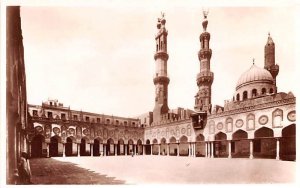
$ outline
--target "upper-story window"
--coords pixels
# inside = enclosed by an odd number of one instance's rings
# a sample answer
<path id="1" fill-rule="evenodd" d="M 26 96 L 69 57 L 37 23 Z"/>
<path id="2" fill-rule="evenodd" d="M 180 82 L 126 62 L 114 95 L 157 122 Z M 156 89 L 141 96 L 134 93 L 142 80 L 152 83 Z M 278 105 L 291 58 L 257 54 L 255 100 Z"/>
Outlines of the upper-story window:
<path id="1" fill-rule="evenodd" d="M 256 97 L 257 95 L 257 91 L 258 90 L 254 89 L 252 91 L 252 97 Z"/>
<path id="2" fill-rule="evenodd" d="M 124 126 L 127 126 L 127 121 L 124 121 Z"/>
<path id="3" fill-rule="evenodd" d="M 266 88 L 262 88 L 262 95 L 265 95 L 266 93 Z"/>
<path id="4" fill-rule="evenodd" d="M 132 126 L 135 126 L 135 122 L 132 122 Z"/>
<path id="5" fill-rule="evenodd" d="M 50 104 L 51 107 L 53 105 L 51 101 Z"/>
<path id="6" fill-rule="evenodd" d="M 272 94 L 274 92 L 272 87 L 271 89 L 270 87 L 270 92 L 268 93 Z"/>
<path id="7" fill-rule="evenodd" d="M 244 91 L 243 94 L 243 100 L 246 100 L 248 98 L 248 94 L 247 91 Z"/>
<path id="8" fill-rule="evenodd" d="M 119 125 L 119 120 L 116 120 L 116 125 Z"/>
<path id="9" fill-rule="evenodd" d="M 52 112 L 48 112 L 48 114 L 47 112 L 48 118 L 53 118 L 53 116 Z"/>
<path id="10" fill-rule="evenodd" d="M 76 120 L 78 120 L 78 116 L 77 115 L 73 115 L 73 119 Z"/>
<path id="11" fill-rule="evenodd" d="M 110 124 L 110 119 L 106 119 L 106 124 Z"/>
<path id="12" fill-rule="evenodd" d="M 89 122 L 89 118 L 90 117 L 86 116 L 86 122 Z"/>
<path id="13" fill-rule="evenodd" d="M 33 110 L 33 116 L 38 116 L 37 110 Z"/>
<path id="14" fill-rule="evenodd" d="M 239 101 L 240 101 L 240 94 L 238 93 L 236 97 L 236 100 Z"/>
<path id="15" fill-rule="evenodd" d="M 65 120 L 66 118 L 66 114 L 65 113 L 61 113 L 61 119 Z"/>
<path id="16" fill-rule="evenodd" d="M 97 123 L 100 123 L 100 120 L 102 119 L 98 118 L 97 119 Z"/>

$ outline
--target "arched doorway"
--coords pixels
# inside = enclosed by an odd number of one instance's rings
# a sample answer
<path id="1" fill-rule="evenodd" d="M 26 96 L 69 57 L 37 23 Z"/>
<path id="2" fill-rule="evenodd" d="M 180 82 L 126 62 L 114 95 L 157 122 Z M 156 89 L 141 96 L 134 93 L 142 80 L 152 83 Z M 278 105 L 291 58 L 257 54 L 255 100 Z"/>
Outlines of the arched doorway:
<path id="1" fill-rule="evenodd" d="M 134 152 L 133 145 L 134 147 L 134 143 L 132 139 L 128 140 L 128 145 L 127 154 L 129 155 L 133 154 L 131 153 Z"/>
<path id="2" fill-rule="evenodd" d="M 115 155 L 115 151 L 116 153 L 114 145 L 114 141 L 111 137 L 107 142 L 107 146 L 106 144 L 107 148 L 106 147 L 107 156 L 111 156 Z"/>
<path id="3" fill-rule="evenodd" d="M 196 146 L 195 150 L 196 148 L 195 154 L 196 152 L 196 157 L 205 157 L 205 140 L 203 134 L 199 134 L 196 138 Z"/>
<path id="4" fill-rule="evenodd" d="M 170 145 L 169 143 L 169 153 L 170 151 L 169 155 L 172 156 L 177 156 L 178 152 L 179 152 L 177 147 L 178 145 L 176 142 L 176 138 L 175 137 L 171 137 L 169 141 Z"/>
<path id="5" fill-rule="evenodd" d="M 45 156 L 44 154 L 43 156 L 43 144 L 45 141 L 45 140 L 44 136 L 43 136 L 39 134 L 35 136 L 34 137 L 31 142 L 31 157 L 33 158 L 37 158 Z"/>
<path id="6" fill-rule="evenodd" d="M 99 139 L 94 139 L 93 150 L 93 156 L 100 156 L 100 143 Z"/>
<path id="7" fill-rule="evenodd" d="M 182 136 L 180 139 L 179 150 L 179 155 L 182 156 L 188 156 L 189 154 L 189 149 L 188 138 L 186 136 Z"/>
<path id="8" fill-rule="evenodd" d="M 119 140 L 118 140 L 117 155 L 125 155 L 124 146 L 124 141 L 125 140 L 121 139 Z"/>
<path id="9" fill-rule="evenodd" d="M 280 159 L 284 160 L 295 161 L 296 159 L 296 128 L 295 124 L 292 124 L 282 129 L 282 137 L 280 140 Z"/>
<path id="10" fill-rule="evenodd" d="M 62 149 L 63 149 L 62 147 L 61 140 L 59 136 L 53 136 L 52 138 L 51 136 L 49 147 L 49 156 L 52 157 L 57 157 L 62 155 Z"/>
<path id="11" fill-rule="evenodd" d="M 157 139 L 155 139 L 151 142 L 153 143 L 152 150 L 152 154 L 154 155 L 158 155 L 159 153 L 159 147 Z"/>
<path id="12" fill-rule="evenodd" d="M 214 156 L 217 157 L 228 157 L 228 148 L 227 135 L 225 133 L 221 132 L 219 132 L 219 133 L 215 135 L 214 148 Z"/>
<path id="13" fill-rule="evenodd" d="M 166 142 L 166 140 L 167 139 L 163 138 L 161 140 L 161 146 L 160 144 L 161 150 L 160 148 L 161 154 L 162 155 L 168 155 L 167 151 L 168 153 L 168 147 L 167 149 L 168 146 Z"/>
<path id="14" fill-rule="evenodd" d="M 89 142 L 86 138 L 82 138 L 81 140 L 80 147 L 80 156 L 90 156 L 90 146 Z"/>
<path id="15" fill-rule="evenodd" d="M 237 130 L 237 131 L 233 133 L 232 137 L 231 148 L 232 157 L 239 158 L 249 157 L 250 153 L 250 142 L 248 139 L 248 133 L 242 130 Z"/>
<path id="16" fill-rule="evenodd" d="M 66 156 L 72 156 L 76 155 L 77 151 L 77 145 L 75 143 L 75 138 L 73 137 L 68 137 L 66 141 L 67 141 L 65 145 L 65 152 Z"/>
<path id="17" fill-rule="evenodd" d="M 265 127 L 263 127 L 255 131 L 254 135 L 253 150 L 253 156 L 257 158 L 276 158 L 276 139 L 274 138 L 274 134 L 272 129 Z"/>
<path id="18" fill-rule="evenodd" d="M 139 155 L 143 155 L 143 148 L 142 141 L 139 139 L 137 142 L 137 154 Z"/>
<path id="19" fill-rule="evenodd" d="M 146 148 L 145 149 L 146 155 L 151 155 L 151 146 L 150 141 L 148 138 L 146 141 L 146 147 L 145 145 Z"/>

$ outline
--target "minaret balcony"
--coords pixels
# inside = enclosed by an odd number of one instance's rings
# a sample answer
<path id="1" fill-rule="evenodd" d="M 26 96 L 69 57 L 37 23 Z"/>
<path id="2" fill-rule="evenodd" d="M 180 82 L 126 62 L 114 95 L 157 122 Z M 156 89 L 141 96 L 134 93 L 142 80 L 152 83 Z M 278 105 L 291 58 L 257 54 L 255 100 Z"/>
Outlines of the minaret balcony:
<path id="1" fill-rule="evenodd" d="M 201 62 L 202 59 L 206 59 L 206 58 L 210 59 L 212 54 L 212 50 L 211 49 L 203 48 L 199 51 L 198 56 L 198 57 Z"/>
<path id="2" fill-rule="evenodd" d="M 158 74 L 154 75 L 154 76 L 153 80 L 154 84 L 160 83 L 165 84 L 163 83 L 169 84 L 170 80 L 168 76 L 166 75 L 161 75 Z"/>
<path id="3" fill-rule="evenodd" d="M 201 84 L 212 84 L 213 82 L 214 76 L 213 72 L 209 72 L 211 71 L 207 72 L 201 72 L 197 74 L 197 85 L 199 86 Z"/>
<path id="4" fill-rule="evenodd" d="M 167 52 L 163 51 L 157 51 L 154 56 L 155 61 L 157 58 L 160 58 L 166 61 L 168 60 L 169 56 Z"/>

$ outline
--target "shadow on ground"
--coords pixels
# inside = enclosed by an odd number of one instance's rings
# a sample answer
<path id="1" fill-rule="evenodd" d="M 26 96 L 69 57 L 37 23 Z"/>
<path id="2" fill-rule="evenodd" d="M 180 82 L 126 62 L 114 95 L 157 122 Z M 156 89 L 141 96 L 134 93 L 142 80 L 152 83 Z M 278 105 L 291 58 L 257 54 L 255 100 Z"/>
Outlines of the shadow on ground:
<path id="1" fill-rule="evenodd" d="M 31 180 L 33 184 L 125 184 L 125 181 L 121 180 L 117 180 L 113 177 L 107 177 L 107 175 L 96 173 L 92 171 L 79 167 L 75 164 L 68 162 L 64 162 L 60 161 L 50 158 L 37 158 L 33 159 L 30 159 L 30 163 L 32 174 L 32 178 Z"/>

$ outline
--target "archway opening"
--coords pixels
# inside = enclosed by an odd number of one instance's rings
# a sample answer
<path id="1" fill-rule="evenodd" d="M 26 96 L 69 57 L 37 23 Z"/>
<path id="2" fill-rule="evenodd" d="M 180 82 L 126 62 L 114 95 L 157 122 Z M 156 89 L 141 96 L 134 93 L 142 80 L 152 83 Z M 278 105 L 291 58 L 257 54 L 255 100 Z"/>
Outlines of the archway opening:
<path id="1" fill-rule="evenodd" d="M 172 156 L 177 156 L 179 151 L 178 150 L 177 145 L 178 147 L 177 141 L 176 143 L 176 139 L 175 137 L 171 137 L 169 141 L 170 145 L 169 143 L 169 155 Z"/>
<path id="2" fill-rule="evenodd" d="M 146 156 L 147 155 L 151 155 L 151 147 L 150 140 L 148 139 L 146 140 L 145 151 Z"/>
<path id="3" fill-rule="evenodd" d="M 45 157 L 47 154 L 47 147 L 45 143 L 45 137 L 39 134 L 33 137 L 35 138 L 32 139 L 31 146 L 31 156 L 32 158 L 36 158 Z M 43 152 L 44 151 L 46 152 Z"/>
<path id="4" fill-rule="evenodd" d="M 142 142 L 143 141 L 139 140 L 137 142 L 137 152 L 135 152 L 139 155 L 143 155 L 143 147 Z"/>
<path id="5" fill-rule="evenodd" d="M 106 153 L 107 151 L 107 156 L 111 156 L 115 155 L 115 151 L 116 153 L 114 145 L 114 141 L 111 137 L 107 142 L 107 143 L 106 147 L 107 145 Z"/>
<path id="6" fill-rule="evenodd" d="M 74 143 L 72 143 L 76 141 L 75 140 L 73 137 L 68 137 L 66 141 L 65 148 L 65 155 L 68 156 L 72 156 L 76 155 L 77 149 L 77 145 Z"/>
<path id="7" fill-rule="evenodd" d="M 228 157 L 228 146 L 227 135 L 225 133 L 221 132 L 219 132 L 219 133 L 215 135 L 215 142 L 213 143 L 214 151 L 214 156 L 217 157 Z"/>
<path id="8" fill-rule="evenodd" d="M 124 141 L 125 140 L 121 139 L 119 140 L 118 140 L 117 155 L 125 155 L 124 146 Z"/>
<path id="9" fill-rule="evenodd" d="M 272 129 L 264 127 L 261 128 L 255 131 L 254 135 L 253 148 L 253 156 L 257 158 L 276 158 L 276 139 L 274 138 L 274 134 Z"/>
<path id="10" fill-rule="evenodd" d="M 80 147 L 80 156 L 90 156 L 90 144 L 89 144 L 87 139 L 86 138 L 82 138 L 81 140 Z"/>
<path id="11" fill-rule="evenodd" d="M 199 134 L 196 138 L 196 145 L 195 143 L 196 147 L 196 152 L 195 150 L 196 157 L 205 157 L 205 139 L 203 135 L 204 134 Z"/>
<path id="12" fill-rule="evenodd" d="M 93 150 L 93 156 L 100 156 L 100 143 L 99 139 L 94 139 Z"/>
<path id="13" fill-rule="evenodd" d="M 167 151 L 168 153 L 168 147 L 167 149 L 168 146 L 166 142 L 166 139 L 164 138 L 162 138 L 160 142 L 161 143 L 160 146 L 161 147 L 160 151 L 160 155 L 164 155 L 162 156 L 167 155 L 168 155 Z"/>
<path id="14" fill-rule="evenodd" d="M 49 156 L 51 157 L 55 157 L 62 156 L 63 148 L 62 144 L 60 142 L 60 138 L 57 136 L 53 136 L 52 138 L 51 136 L 49 147 Z"/>
<path id="15" fill-rule="evenodd" d="M 180 141 L 179 146 L 179 155 L 182 156 L 188 156 L 190 151 L 189 152 L 189 147 L 188 138 L 186 136 L 182 136 L 179 140 Z"/>
<path id="16" fill-rule="evenodd" d="M 231 153 L 233 158 L 245 158 L 250 156 L 250 141 L 248 140 L 248 136 L 247 132 L 246 132 L 242 130 L 237 130 L 237 131 L 233 133 L 232 137 L 231 148 Z"/>
<path id="17" fill-rule="evenodd" d="M 134 152 L 134 148 L 132 147 L 134 147 L 134 143 L 132 139 L 131 139 L 129 140 L 128 141 L 128 145 L 127 154 L 130 155 Z"/>
<path id="18" fill-rule="evenodd" d="M 282 137 L 280 141 L 280 159 L 284 160 L 295 161 L 296 159 L 296 126 L 297 125 L 293 124 L 282 129 Z"/>
<path id="19" fill-rule="evenodd" d="M 152 150 L 152 154 L 154 155 L 158 155 L 159 153 L 159 147 L 157 139 L 154 139 L 152 143 L 153 143 Z"/>

